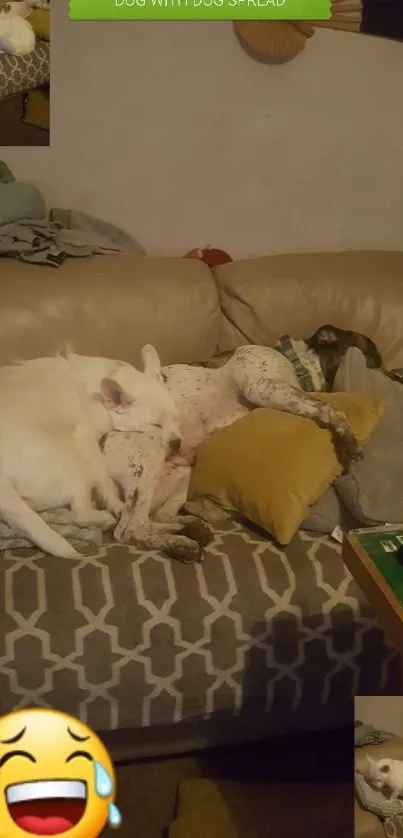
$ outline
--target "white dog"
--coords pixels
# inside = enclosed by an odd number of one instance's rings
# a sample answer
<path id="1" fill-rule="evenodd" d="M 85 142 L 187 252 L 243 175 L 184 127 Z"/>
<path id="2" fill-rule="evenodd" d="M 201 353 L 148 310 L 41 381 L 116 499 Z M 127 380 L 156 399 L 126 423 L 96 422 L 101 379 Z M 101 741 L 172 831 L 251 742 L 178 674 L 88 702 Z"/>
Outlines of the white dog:
<path id="1" fill-rule="evenodd" d="M 124 363 L 70 354 L 66 357 L 42 358 L 0 368 L 0 513 L 5 522 L 14 527 L 45 551 L 57 556 L 66 557 L 77 556 L 76 552 L 61 535 L 55 532 L 35 512 L 70 506 L 73 520 L 83 526 L 102 526 L 111 521 L 111 515 L 91 507 L 91 492 L 94 487 L 114 517 L 119 517 L 122 508 L 117 489 L 108 471 L 98 443 L 101 437 L 113 429 L 121 431 L 145 429 L 153 425 L 163 428 L 168 442 L 177 450 L 182 440 L 177 426 L 178 410 L 159 374 L 159 358 L 152 346 L 143 349 L 145 369 L 143 373 Z M 118 379 L 124 379 L 131 389 L 126 389 Z"/>
<path id="2" fill-rule="evenodd" d="M 34 50 L 35 46 L 35 34 L 32 26 L 29 21 L 25 19 L 35 8 L 49 8 L 49 0 L 10 0 L 10 2 L 0 3 L 0 52 L 18 55 L 28 54 Z"/>
<path id="3" fill-rule="evenodd" d="M 118 457 L 120 472 L 126 457 L 126 481 L 133 480 L 131 492 L 126 482 L 124 515 L 115 531 L 115 536 L 119 541 L 136 543 L 143 529 L 139 519 L 178 523 L 179 510 L 186 502 L 192 462 L 196 447 L 215 430 L 230 424 L 256 406 L 270 407 L 297 414 L 318 422 L 331 431 L 342 464 L 346 467 L 361 455 L 361 450 L 347 423 L 343 413 L 315 399 L 300 386 L 298 364 L 295 369 L 289 359 L 271 348 L 255 346 L 245 346 L 238 349 L 222 367 L 215 369 L 178 364 L 161 369 L 157 353 L 151 346 L 143 349 L 143 357 L 156 385 L 161 388 L 163 380 L 166 385 L 164 399 L 169 401 L 165 421 L 175 419 L 172 428 L 185 441 L 179 458 L 163 463 L 156 447 L 149 446 L 146 455 L 134 436 L 125 438 L 124 453 L 111 444 L 104 445 L 108 471 L 116 480 L 114 457 Z M 103 376 L 114 377 L 130 394 L 135 386 L 135 368 L 122 362 L 85 358 L 70 354 L 68 359 L 77 376 L 93 391 Z M 320 369 L 319 359 L 313 357 L 310 376 L 313 388 L 317 377 L 319 385 L 325 380 L 315 373 Z M 152 395 L 147 378 L 143 399 L 146 404 Z M 187 509 L 205 517 L 202 509 L 187 505 Z M 142 466 L 141 476 L 133 470 L 132 465 Z M 149 542 L 149 548 L 156 546 L 155 539 Z M 210 508 L 206 519 L 213 520 Z M 306 355 L 305 365 L 312 359 Z M 162 398 L 159 389 L 157 401 Z M 177 426 L 180 418 L 180 434 Z M 142 430 L 148 426 L 143 422 Z M 140 491 L 142 500 L 138 503 Z"/>
<path id="4" fill-rule="evenodd" d="M 369 763 L 369 778 L 373 786 L 378 790 L 389 788 L 391 792 L 390 799 L 396 799 L 403 796 L 403 762 L 400 760 L 383 758 L 385 759 L 373 760 L 370 756 L 366 756 Z"/>

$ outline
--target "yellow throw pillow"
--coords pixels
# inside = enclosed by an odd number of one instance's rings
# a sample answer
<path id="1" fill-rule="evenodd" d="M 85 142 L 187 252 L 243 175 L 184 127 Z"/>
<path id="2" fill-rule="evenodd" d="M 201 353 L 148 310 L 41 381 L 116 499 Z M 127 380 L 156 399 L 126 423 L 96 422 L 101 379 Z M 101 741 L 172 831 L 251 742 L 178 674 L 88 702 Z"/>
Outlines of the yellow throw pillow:
<path id="1" fill-rule="evenodd" d="M 26 18 L 33 28 L 35 33 L 36 37 L 42 40 L 50 41 L 50 12 L 47 10 L 36 9 Z"/>
<path id="2" fill-rule="evenodd" d="M 239 514 L 271 533 L 280 545 L 289 543 L 306 516 L 308 506 L 316 502 L 322 493 L 341 472 L 329 431 L 321 428 L 312 420 L 270 409 L 258 408 L 229 426 L 216 432 L 199 446 L 188 497 L 192 500 L 198 497 L 208 497 L 223 507 Z M 378 400 L 361 395 L 339 393 L 329 394 L 315 394 L 315 398 L 330 404 L 344 413 L 353 432 L 362 444 L 368 440 L 384 410 L 384 405 Z"/>
<path id="3" fill-rule="evenodd" d="M 179 788 L 177 816 L 169 829 L 169 838 L 239 838 L 238 833 L 231 819 L 227 805 L 219 790 L 212 781 L 203 779 L 190 779 L 181 782 Z"/>
<path id="4" fill-rule="evenodd" d="M 29 91 L 25 99 L 22 123 L 30 125 L 49 131 L 50 123 L 49 89 L 37 89 Z"/>

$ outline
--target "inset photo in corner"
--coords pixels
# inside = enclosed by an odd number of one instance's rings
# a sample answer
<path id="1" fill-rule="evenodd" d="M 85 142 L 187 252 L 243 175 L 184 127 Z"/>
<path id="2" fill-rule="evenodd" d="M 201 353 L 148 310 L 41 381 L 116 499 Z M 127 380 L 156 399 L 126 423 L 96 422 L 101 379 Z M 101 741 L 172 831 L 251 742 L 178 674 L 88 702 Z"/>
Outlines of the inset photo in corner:
<path id="1" fill-rule="evenodd" d="M 48 146 L 50 142 L 50 0 L 0 0 L 0 146 Z"/>
<path id="2" fill-rule="evenodd" d="M 355 838 L 403 838 L 403 696 L 355 696 Z"/>

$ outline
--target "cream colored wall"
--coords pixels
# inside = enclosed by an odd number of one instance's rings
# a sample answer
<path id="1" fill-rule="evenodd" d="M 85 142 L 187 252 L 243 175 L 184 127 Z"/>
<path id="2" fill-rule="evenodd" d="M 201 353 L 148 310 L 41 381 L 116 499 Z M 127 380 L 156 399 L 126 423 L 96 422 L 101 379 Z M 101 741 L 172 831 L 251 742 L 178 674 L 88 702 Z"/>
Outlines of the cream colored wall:
<path id="1" fill-rule="evenodd" d="M 385 729 L 403 736 L 403 696 L 357 696 L 355 699 L 355 717 L 367 724 L 370 724 L 379 729 Z"/>
<path id="2" fill-rule="evenodd" d="M 213 242 L 229 249 L 234 256 L 315 249 L 348 248 L 402 248 L 403 238 L 403 44 L 329 31 L 318 31 L 303 54 L 287 65 L 270 67 L 253 62 L 241 51 L 229 23 L 94 23 L 68 22 L 66 2 L 53 4 L 52 83 L 52 148 L 2 149 L 2 155 L 21 178 L 35 179 L 53 205 L 75 206 L 128 228 L 154 253 L 181 253 L 189 247 Z"/>

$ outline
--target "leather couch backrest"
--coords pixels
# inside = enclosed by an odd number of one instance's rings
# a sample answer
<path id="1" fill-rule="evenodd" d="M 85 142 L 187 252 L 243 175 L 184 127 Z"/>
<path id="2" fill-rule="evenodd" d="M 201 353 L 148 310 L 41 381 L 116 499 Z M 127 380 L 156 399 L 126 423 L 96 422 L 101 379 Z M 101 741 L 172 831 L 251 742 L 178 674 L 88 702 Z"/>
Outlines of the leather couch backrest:
<path id="1" fill-rule="evenodd" d="M 230 349 L 244 343 L 272 344 L 279 335 L 287 332 L 296 338 L 307 338 L 321 325 L 329 322 L 340 327 L 361 332 L 374 339 L 388 366 L 403 366 L 403 252 L 364 252 L 351 252 L 280 255 L 239 261 L 217 267 L 214 272 L 219 286 L 221 306 L 224 314 L 220 343 L 220 350 Z"/>
<path id="2" fill-rule="evenodd" d="M 140 348 L 147 342 L 155 345 L 164 363 L 202 360 L 214 354 L 218 342 L 221 320 L 217 289 L 209 267 L 196 260 L 177 258 L 150 259 L 121 256 L 100 256 L 91 258 L 68 259 L 58 268 L 28 264 L 9 259 L 0 260 L 0 364 L 13 359 L 35 357 L 60 351 L 69 343 L 79 353 L 117 358 L 138 364 Z"/>
<path id="3" fill-rule="evenodd" d="M 70 343 L 80 353 L 120 358 L 138 364 L 140 347 L 147 342 L 155 345 L 164 363 L 187 362 L 207 359 L 218 349 L 234 348 L 244 342 L 272 344 L 281 333 L 289 333 L 298 338 L 307 337 L 326 322 L 363 332 L 374 339 L 389 366 L 403 366 L 403 252 L 344 252 L 271 256 L 228 263 L 215 269 L 213 275 L 208 267 L 197 260 L 178 258 L 144 258 L 101 256 L 85 259 L 69 259 L 58 268 L 33 265 L 9 259 L 0 260 L 0 362 L 58 352 Z"/>

